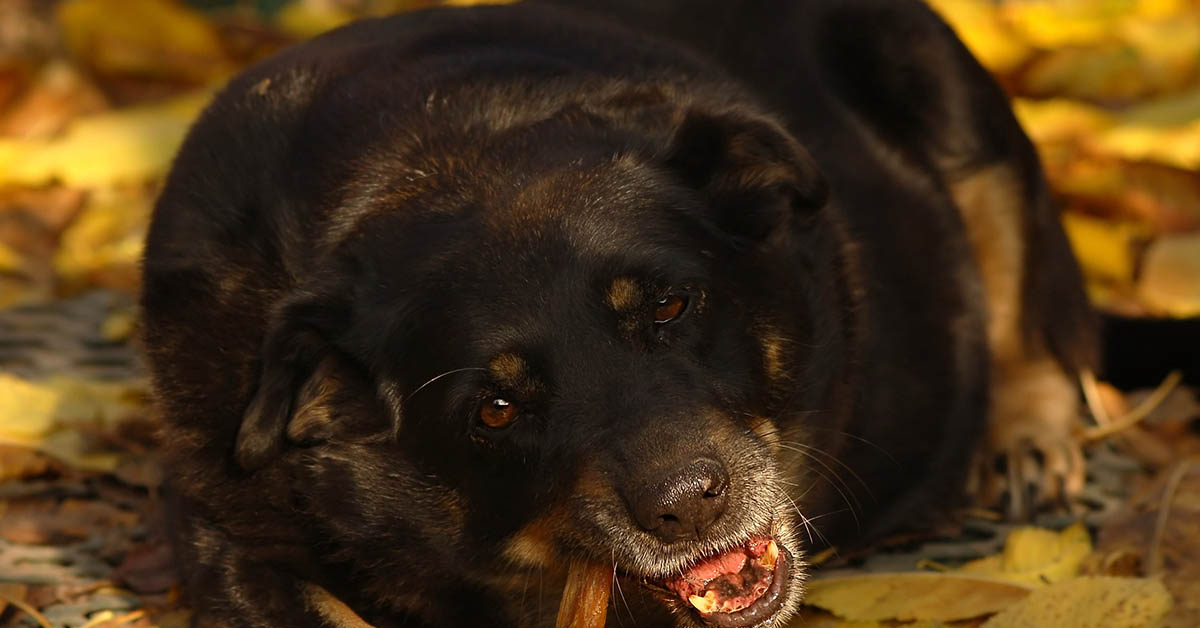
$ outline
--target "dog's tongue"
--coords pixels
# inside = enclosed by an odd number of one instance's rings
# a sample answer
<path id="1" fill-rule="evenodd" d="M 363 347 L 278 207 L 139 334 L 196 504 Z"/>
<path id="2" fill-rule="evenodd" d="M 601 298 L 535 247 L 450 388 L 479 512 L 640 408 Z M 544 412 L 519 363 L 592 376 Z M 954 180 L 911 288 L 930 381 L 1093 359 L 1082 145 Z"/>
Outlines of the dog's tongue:
<path id="1" fill-rule="evenodd" d="M 752 605 L 769 589 L 773 579 L 778 555 L 778 547 L 773 539 L 755 538 L 745 545 L 706 559 L 692 566 L 680 576 L 665 581 L 664 585 L 705 615 L 736 612 Z"/>

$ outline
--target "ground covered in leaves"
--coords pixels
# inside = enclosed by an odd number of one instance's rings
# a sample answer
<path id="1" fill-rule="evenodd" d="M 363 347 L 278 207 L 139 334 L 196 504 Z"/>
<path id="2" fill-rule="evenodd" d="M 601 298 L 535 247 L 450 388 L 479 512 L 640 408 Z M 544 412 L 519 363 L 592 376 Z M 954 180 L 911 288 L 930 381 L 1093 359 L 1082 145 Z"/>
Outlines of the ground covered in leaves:
<path id="1" fill-rule="evenodd" d="M 0 3 L 0 626 L 108 627 L 186 626 L 161 518 L 160 473 L 154 460 L 155 422 L 135 347 L 137 266 L 147 219 L 159 184 L 188 125 L 219 85 L 238 69 L 289 44 L 362 15 L 414 9 L 433 2 L 418 0 L 285 0 L 250 2 L 147 0 L 5 0 Z M 1087 490 L 1065 512 L 1043 514 L 1032 526 L 1009 525 L 990 512 L 973 512 L 959 525 L 858 555 L 822 554 L 801 626 L 1200 626 L 1200 410 L 1194 390 L 1168 379 L 1158 391 L 1120 391 L 1101 382 L 1084 382 L 1092 413 L 1080 421 L 1080 438 L 1088 442 L 1090 470 Z M 1200 308 L 1200 5 L 1193 0 L 932 0 L 1013 96 L 1016 112 L 1038 146 L 1095 303 L 1108 312 L 1134 317 L 1197 317 Z"/>

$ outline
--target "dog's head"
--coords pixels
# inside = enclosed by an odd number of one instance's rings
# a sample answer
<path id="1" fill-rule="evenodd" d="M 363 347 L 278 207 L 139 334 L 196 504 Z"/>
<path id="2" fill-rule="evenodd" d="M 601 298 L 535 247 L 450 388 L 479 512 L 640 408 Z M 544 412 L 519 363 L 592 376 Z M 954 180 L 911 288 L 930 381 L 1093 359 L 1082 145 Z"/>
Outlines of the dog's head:
<path id="1" fill-rule="evenodd" d="M 236 457 L 249 470 L 290 454 L 307 470 L 298 488 L 307 511 L 321 514 L 335 544 L 372 546 L 376 565 L 419 564 L 428 583 L 442 574 L 477 581 L 500 569 L 562 569 L 573 557 L 611 563 L 617 576 L 644 584 L 686 625 L 748 626 L 785 617 L 800 599 L 801 555 L 793 532 L 795 475 L 778 457 L 804 389 L 814 337 L 804 242 L 824 202 L 824 182 L 808 154 L 770 117 L 734 107 L 677 106 L 624 99 L 597 106 L 569 105 L 529 120 L 486 121 L 369 156 L 353 165 L 336 201 L 345 210 L 325 227 L 326 247 L 313 253 L 312 280 L 275 312 L 265 344 L 263 374 L 238 436 Z M 415 558 L 414 545 L 432 548 Z"/>

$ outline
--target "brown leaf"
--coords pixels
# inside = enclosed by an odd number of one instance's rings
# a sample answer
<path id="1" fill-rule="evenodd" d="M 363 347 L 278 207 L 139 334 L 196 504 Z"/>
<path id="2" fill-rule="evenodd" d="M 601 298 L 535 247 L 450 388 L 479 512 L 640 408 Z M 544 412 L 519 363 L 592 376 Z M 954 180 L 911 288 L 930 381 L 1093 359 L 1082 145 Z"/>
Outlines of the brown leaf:
<path id="1" fill-rule="evenodd" d="M 1151 628 L 1164 625 L 1164 620 L 1172 606 L 1171 596 L 1161 582 L 1155 579 L 1121 578 L 1090 576 L 1064 581 L 1033 592 L 1026 598 L 999 613 L 983 624 L 983 628 L 1027 628 L 1033 626 L 1052 626 L 1056 628 Z"/>
<path id="2" fill-rule="evenodd" d="M 113 579 L 124 583 L 133 591 L 141 594 L 165 592 L 177 583 L 170 547 L 165 540 L 160 539 L 152 542 L 135 544 L 126 554 L 122 562 L 113 573 Z"/>
<path id="3" fill-rule="evenodd" d="M 67 0 L 58 5 L 57 16 L 65 41 L 75 58 L 87 64 L 99 74 L 109 76 L 141 77 L 198 83 L 208 82 L 228 74 L 232 69 L 215 28 L 203 15 L 181 3 L 164 0 Z"/>
<path id="4" fill-rule="evenodd" d="M 1182 318 L 1200 316 L 1200 232 L 1162 236 L 1150 244 L 1144 256 L 1137 291 L 1142 301 L 1153 312 Z"/>
<path id="5" fill-rule="evenodd" d="M 24 584 L 16 583 L 0 582 L 0 615 L 3 615 L 6 609 L 9 604 L 7 600 L 10 599 L 25 601 L 25 597 L 28 591 L 28 587 Z"/>
<path id="6" fill-rule="evenodd" d="M 61 470 L 62 466 L 50 458 L 30 448 L 12 445 L 0 444 L 0 482 L 12 480 L 20 480 L 46 474 L 52 471 L 56 472 Z"/>
<path id="7" fill-rule="evenodd" d="M 63 61 L 53 61 L 41 69 L 33 84 L 22 95 L 0 118 L 0 135 L 24 138 L 49 137 L 61 131 L 71 120 L 80 115 L 102 111 L 108 108 L 107 100 L 99 90 L 79 74 L 78 70 Z"/>
<path id="8" fill-rule="evenodd" d="M 13 543 L 42 545 L 49 544 L 58 544 L 85 539 L 97 533 L 125 533 L 140 522 L 140 516 L 100 501 L 69 498 L 57 504 L 49 500 L 25 500 L 10 502 L 8 511 L 0 522 L 0 537 Z"/>
<path id="9" fill-rule="evenodd" d="M 1142 569 L 1151 570 L 1156 563 L 1161 564 L 1163 582 L 1174 596 L 1176 604 L 1168 618 L 1168 624 L 1174 626 L 1200 626 L 1200 464 L 1193 459 L 1182 471 L 1171 495 L 1166 493 L 1173 475 L 1181 473 L 1179 466 L 1164 470 L 1150 487 L 1139 495 L 1121 512 L 1102 525 L 1097 536 L 1097 554 L 1101 556 L 1124 553 L 1137 555 Z M 1158 529 L 1161 517 L 1163 528 Z"/>

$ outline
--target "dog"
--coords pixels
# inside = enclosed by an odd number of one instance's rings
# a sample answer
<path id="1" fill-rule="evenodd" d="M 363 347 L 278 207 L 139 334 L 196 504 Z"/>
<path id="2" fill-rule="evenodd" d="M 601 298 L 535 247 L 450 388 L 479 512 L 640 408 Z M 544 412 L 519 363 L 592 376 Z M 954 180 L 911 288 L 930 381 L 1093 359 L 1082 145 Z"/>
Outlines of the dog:
<path id="1" fill-rule="evenodd" d="M 429 10 L 355 23 L 278 54 L 233 79 L 196 122 L 176 159 L 153 216 L 144 257 L 143 340 L 164 427 L 175 549 L 197 626 L 290 627 L 360 625 L 329 612 L 329 600 L 375 626 L 550 626 L 568 563 L 580 559 L 613 566 L 610 626 L 782 626 L 804 598 L 805 554 L 829 544 L 851 545 L 927 524 L 969 496 L 1018 516 L 1080 490 L 1084 462 L 1071 430 L 1078 411 L 1075 376 L 1096 364 L 1095 323 L 1035 153 L 997 85 L 938 17 L 921 3 L 895 0 L 820 0 L 735 3 L 722 0 L 610 0 Z"/>

